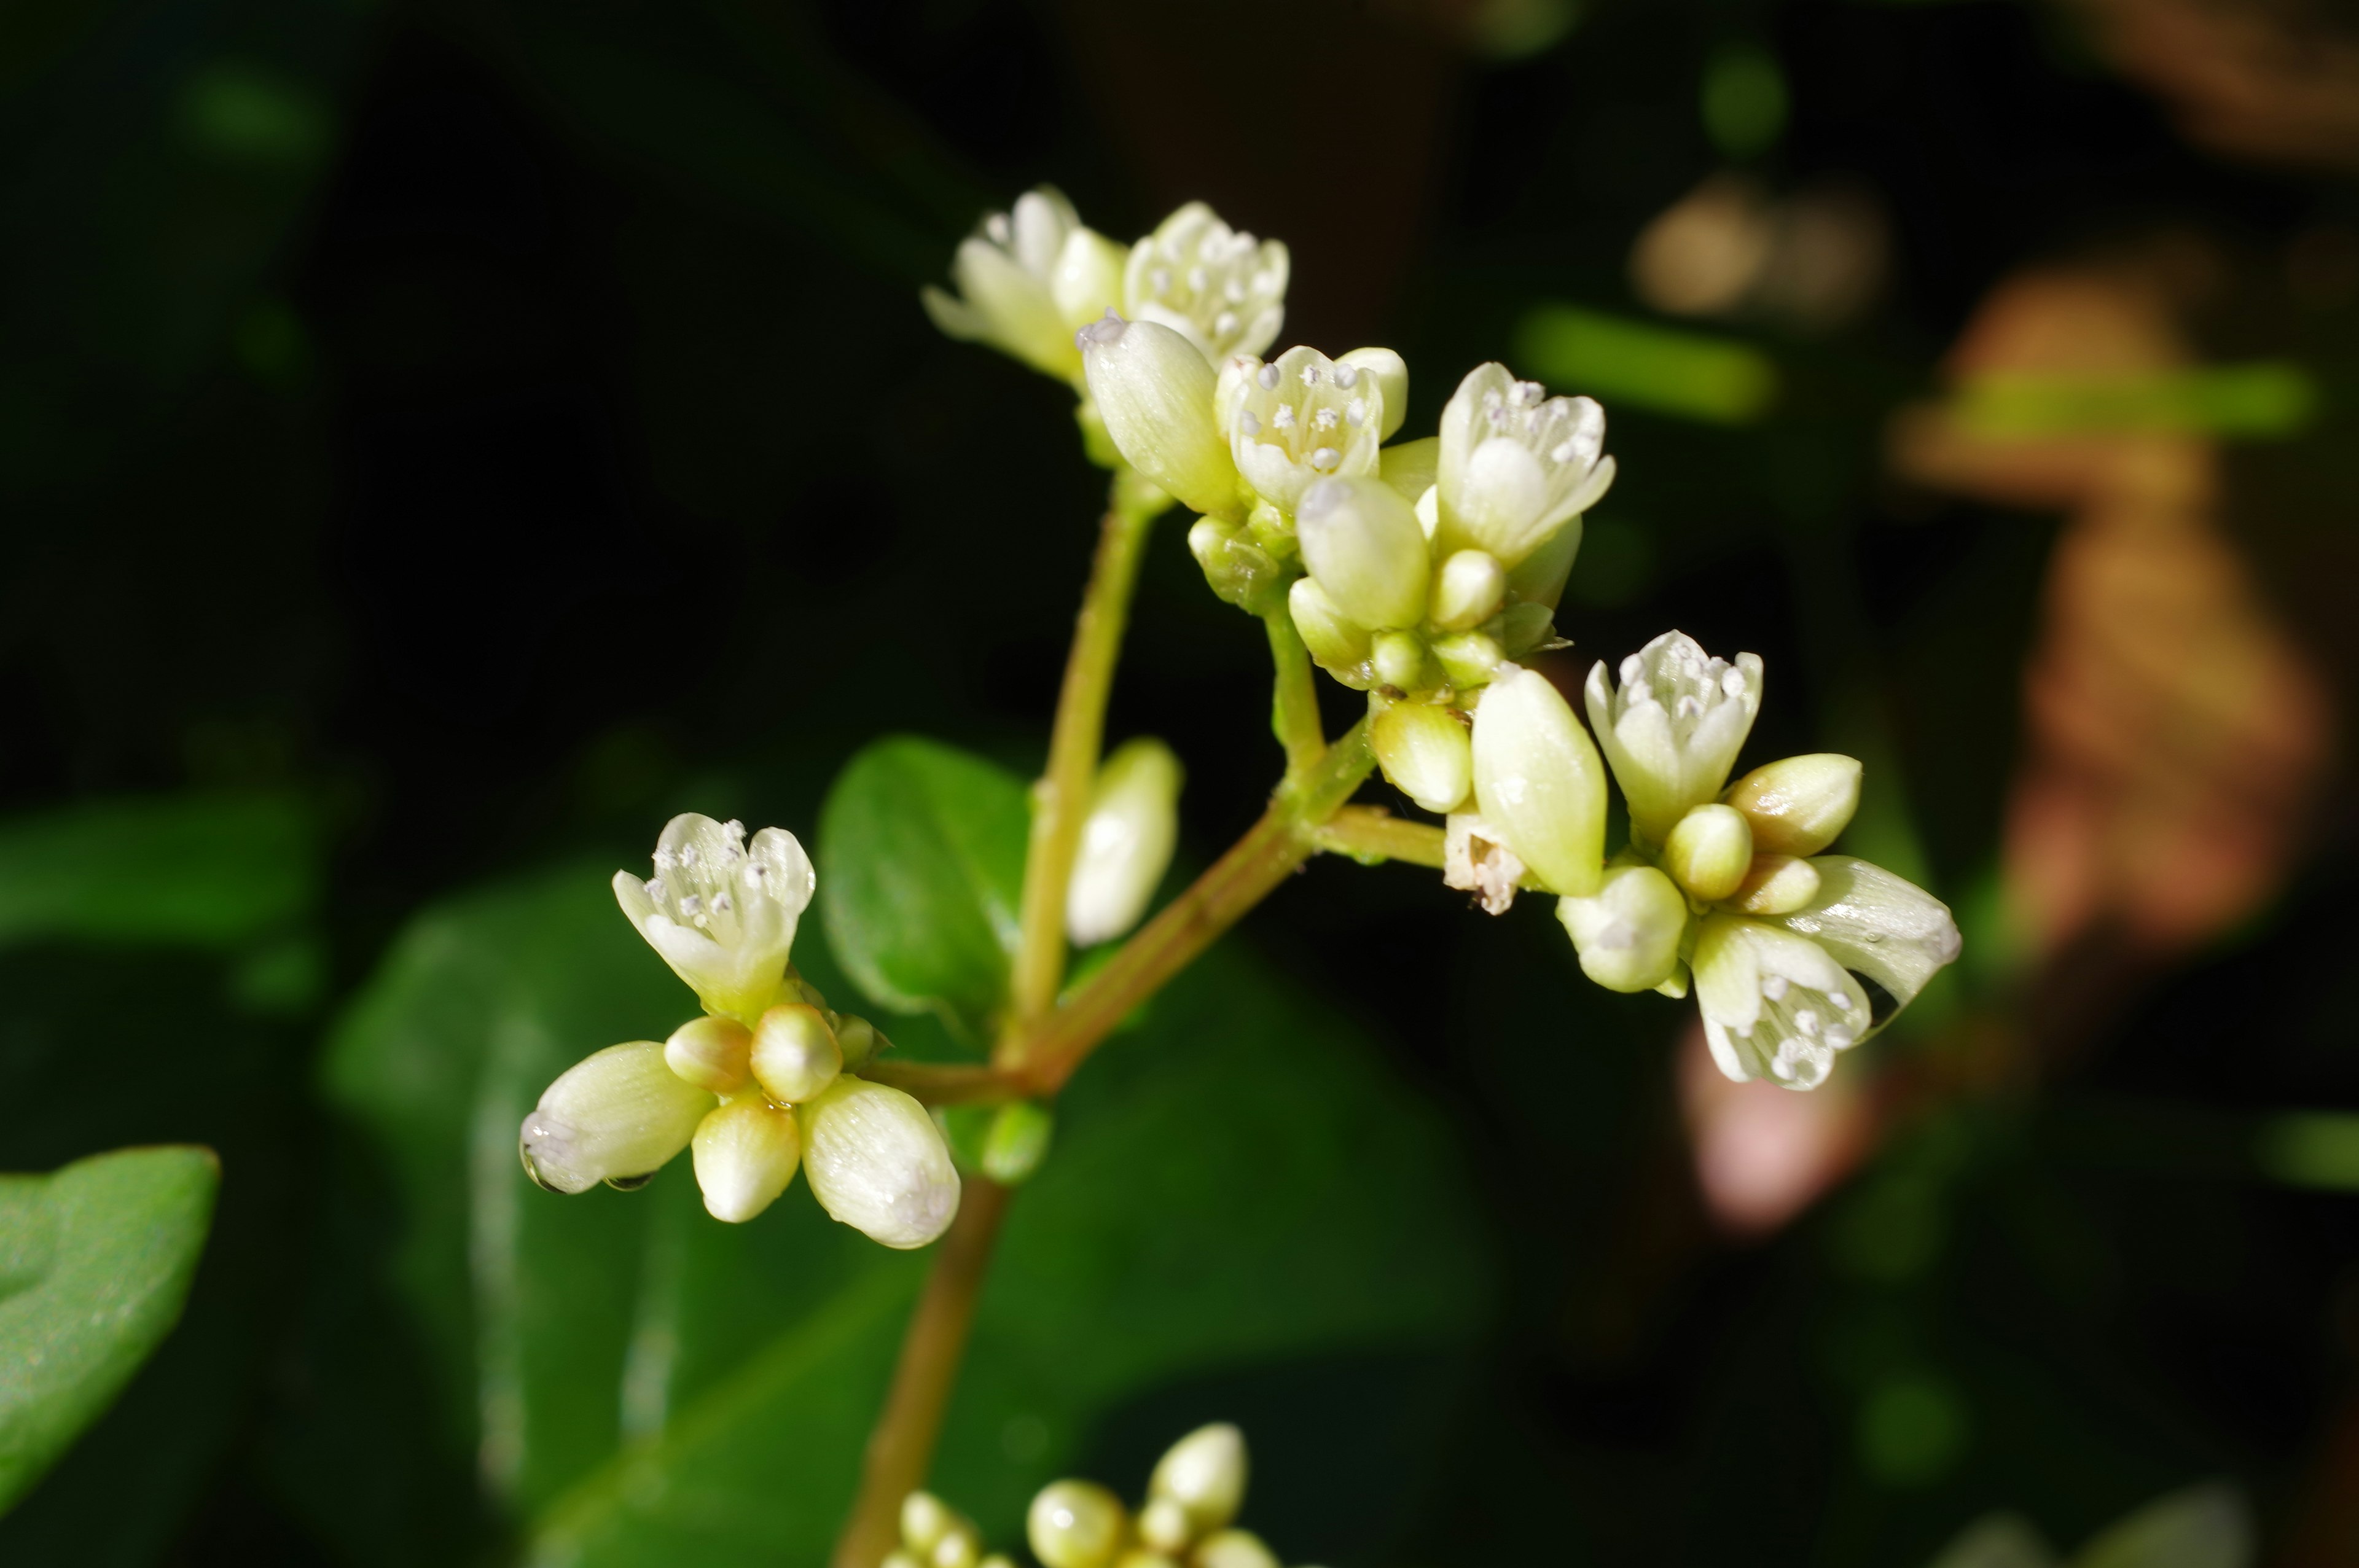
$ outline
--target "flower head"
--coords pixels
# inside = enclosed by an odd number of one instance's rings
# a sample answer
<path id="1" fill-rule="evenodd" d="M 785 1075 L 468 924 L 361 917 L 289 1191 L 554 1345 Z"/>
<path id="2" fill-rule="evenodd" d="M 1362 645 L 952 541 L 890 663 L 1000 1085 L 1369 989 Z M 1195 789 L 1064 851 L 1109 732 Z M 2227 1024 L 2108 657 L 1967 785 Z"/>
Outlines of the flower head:
<path id="1" fill-rule="evenodd" d="M 1285 513 L 1295 512 L 1305 489 L 1325 476 L 1375 474 L 1387 415 L 1384 381 L 1348 356 L 1337 362 L 1311 348 L 1296 347 L 1266 363 L 1252 355 L 1234 355 L 1222 369 L 1218 388 L 1219 416 L 1239 472 L 1263 499 Z"/>
<path id="2" fill-rule="evenodd" d="M 1734 663 L 1709 656 L 1692 638 L 1673 631 L 1658 637 L 1622 662 L 1618 689 L 1610 683 L 1603 662 L 1593 667 L 1584 690 L 1590 721 L 1626 798 L 1636 836 L 1658 847 L 1690 807 L 1714 799 L 1751 728 L 1761 700 L 1763 665 L 1757 655 L 1741 653 Z"/>
<path id="3" fill-rule="evenodd" d="M 1279 332 L 1290 266 L 1288 247 L 1279 240 L 1257 241 L 1252 233 L 1231 230 L 1206 203 L 1190 202 L 1179 209 L 1131 249 L 1124 275 L 1123 315 L 1133 320 L 1152 321 L 1175 330 L 1193 345 L 1209 363 L 1219 364 L 1236 353 L 1259 354 Z"/>
<path id="4" fill-rule="evenodd" d="M 1043 186 L 1018 198 L 1008 212 L 989 214 L 974 235 L 960 244 L 951 269 L 960 297 L 929 287 L 920 298 L 938 328 L 952 338 L 987 342 L 1039 371 L 1064 380 L 1078 381 L 1081 368 L 1071 332 L 1112 306 L 1120 293 L 1121 248 L 1082 225 L 1069 202 L 1055 189 Z"/>
<path id="5" fill-rule="evenodd" d="M 793 835 L 777 827 L 764 828 L 747 845 L 744 825 L 685 813 L 667 824 L 653 857 L 656 876 L 645 881 L 619 871 L 613 881 L 617 900 L 638 931 L 712 1011 L 751 1023 L 772 1000 L 781 984 L 799 916 L 811 900 L 817 881 L 810 860 Z"/>
<path id="6" fill-rule="evenodd" d="M 1614 475 L 1614 459 L 1602 455 L 1605 419 L 1600 406 L 1589 397 L 1548 397 L 1541 384 L 1516 380 L 1505 366 L 1493 362 L 1468 373 L 1442 414 L 1436 475 L 1437 543 L 1447 551 L 1474 546 L 1487 551 L 1511 568 L 1533 555 L 1602 496 Z"/>

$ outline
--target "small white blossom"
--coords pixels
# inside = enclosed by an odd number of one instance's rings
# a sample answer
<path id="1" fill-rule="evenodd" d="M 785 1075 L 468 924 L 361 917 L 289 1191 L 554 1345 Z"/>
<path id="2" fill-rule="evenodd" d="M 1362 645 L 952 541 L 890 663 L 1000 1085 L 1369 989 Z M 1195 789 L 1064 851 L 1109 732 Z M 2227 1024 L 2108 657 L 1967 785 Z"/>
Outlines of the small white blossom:
<path id="1" fill-rule="evenodd" d="M 1734 663 L 1708 656 L 1692 638 L 1673 631 L 1658 637 L 1622 663 L 1619 688 L 1611 684 L 1603 662 L 1592 669 L 1584 690 L 1590 720 L 1627 799 L 1634 832 L 1649 845 L 1659 846 L 1689 808 L 1715 799 L 1759 709 L 1763 664 L 1755 654 L 1740 654 Z"/>
<path id="2" fill-rule="evenodd" d="M 1553 892 L 1583 897 L 1596 893 L 1601 881 L 1606 792 L 1604 768 L 1590 738 L 1553 685 L 1535 671 L 1503 663 L 1475 709 L 1472 740 L 1473 787 L 1481 816 L 1503 834 L 1506 845 Z"/>
<path id="3" fill-rule="evenodd" d="M 1212 367 L 1177 331 L 1149 319 L 1125 320 L 1111 313 L 1077 332 L 1088 389 L 1110 439 L 1125 461 L 1141 475 L 1191 509 L 1209 515 L 1234 518 L 1241 514 L 1238 478 L 1231 452 L 1218 427 L 1215 411 L 1216 377 Z"/>
<path id="4" fill-rule="evenodd" d="M 940 1131 L 921 1105 L 906 1092 L 844 1074 L 815 1099 L 796 1108 L 803 1136 L 804 1165 L 813 1194 L 832 1217 L 860 1230 L 887 1247 L 908 1250 L 932 1242 L 949 1227 L 958 1209 L 962 1185 Z"/>
<path id="5" fill-rule="evenodd" d="M 1303 564 L 1326 597 L 1343 613 L 1366 630 L 1415 627 L 1424 615 L 1431 568 L 1424 539 L 1411 508 L 1391 488 L 1373 478 L 1323 478 L 1303 493 L 1295 524 Z"/>
<path id="6" fill-rule="evenodd" d="M 952 338 L 987 342 L 1045 373 L 1077 382 L 1081 366 L 1071 333 L 1114 305 L 1120 287 L 1120 248 L 1082 224 L 1068 200 L 1052 188 L 1042 187 L 1019 197 L 1009 212 L 989 214 L 975 235 L 961 243 L 951 269 L 961 297 L 928 287 L 920 298 L 938 329 Z"/>
<path id="7" fill-rule="evenodd" d="M 1599 892 L 1587 898 L 1560 898 L 1558 916 L 1573 943 L 1585 975 L 1605 989 L 1626 993 L 1658 989 L 1678 972 L 1681 942 L 1690 917 L 1686 900 L 1669 878 L 1655 867 L 1616 866 L 1606 871 Z"/>
<path id="8" fill-rule="evenodd" d="M 1516 381 L 1501 363 L 1480 366 L 1466 376 L 1442 414 L 1436 469 L 1437 544 L 1446 551 L 1470 547 L 1484 548 L 1512 568 L 1535 553 L 1605 493 L 1615 470 L 1613 458 L 1603 456 L 1604 413 L 1587 397 L 1549 397 L 1540 384 Z"/>
<path id="9" fill-rule="evenodd" d="M 1335 362 L 1312 348 L 1296 347 L 1266 363 L 1250 355 L 1234 355 L 1223 365 L 1218 382 L 1217 408 L 1238 471 L 1262 498 L 1284 512 L 1294 513 L 1305 490 L 1324 477 L 1375 474 L 1386 412 L 1386 395 L 1381 378 L 1347 358 Z"/>
<path id="10" fill-rule="evenodd" d="M 1752 828 L 1753 842 L 1763 852 L 1813 856 L 1832 842 L 1849 823 L 1859 803 L 1863 769 L 1858 760 L 1834 753 L 1813 753 L 1787 758 L 1754 770 L 1727 790 L 1725 803 L 1745 816 Z"/>
<path id="11" fill-rule="evenodd" d="M 704 1116 L 692 1139 L 694 1170 L 709 1213 L 726 1223 L 741 1223 L 757 1217 L 782 1195 L 795 1175 L 800 1153 L 800 1138 L 792 1110 L 767 1103 L 760 1094 L 748 1094 L 734 1098 Z"/>
<path id="12" fill-rule="evenodd" d="M 1286 244 L 1230 229 L 1204 202 L 1190 202 L 1175 211 L 1150 234 L 1133 246 L 1125 272 L 1122 313 L 1131 320 L 1151 321 L 1180 333 L 1212 364 L 1220 364 L 1234 354 L 1259 354 L 1278 336 L 1291 264 Z"/>
<path id="13" fill-rule="evenodd" d="M 1178 822 L 1177 803 L 1183 778 L 1181 764 L 1167 744 L 1151 737 L 1138 737 L 1117 749 L 1100 766 L 1067 895 L 1067 928 L 1072 944 L 1086 947 L 1121 935 L 1139 921 L 1167 870 L 1176 844 Z"/>
<path id="14" fill-rule="evenodd" d="M 1375 714 L 1370 724 L 1370 745 L 1386 779 L 1426 810 L 1447 816 L 1466 801 L 1472 786 L 1472 750 L 1467 725 L 1449 708 L 1411 699 L 1393 702 Z"/>
<path id="15" fill-rule="evenodd" d="M 1803 907 L 1769 922 L 1814 942 L 1846 968 L 1874 981 L 1892 999 L 1893 1008 L 1878 1022 L 1878 1027 L 1916 997 L 1934 975 L 1958 957 L 1962 942 L 1950 909 L 1929 893 L 1888 871 L 1854 857 L 1832 854 L 1810 860 L 1820 880 L 1816 896 Z"/>
<path id="16" fill-rule="evenodd" d="M 1695 989 L 1712 1057 L 1724 1075 L 1739 1082 L 1763 1077 L 1791 1088 L 1810 1089 L 1825 1081 L 1837 1053 L 1850 1048 L 1870 1031 L 1873 1020 L 1866 995 L 1857 980 L 1818 942 L 1772 924 L 1724 912 L 1707 915 L 1698 934 L 1693 961 Z"/>
<path id="17" fill-rule="evenodd" d="M 800 915 L 812 899 L 816 878 L 809 859 L 793 835 L 777 827 L 764 828 L 747 845 L 743 825 L 685 813 L 668 823 L 654 855 L 655 876 L 644 881 L 625 871 L 613 879 L 617 901 L 644 937 L 712 1011 L 751 1023 L 772 1000 L 780 986 Z"/>
<path id="18" fill-rule="evenodd" d="M 652 1174 L 687 1147 L 701 1119 L 716 1106 L 714 1095 L 679 1077 L 667 1064 L 663 1044 L 643 1041 L 611 1046 L 582 1060 L 552 1083 L 520 1126 L 519 1154 L 527 1172 L 539 1185 L 563 1194 L 581 1193 L 603 1181 L 628 1182 Z"/>

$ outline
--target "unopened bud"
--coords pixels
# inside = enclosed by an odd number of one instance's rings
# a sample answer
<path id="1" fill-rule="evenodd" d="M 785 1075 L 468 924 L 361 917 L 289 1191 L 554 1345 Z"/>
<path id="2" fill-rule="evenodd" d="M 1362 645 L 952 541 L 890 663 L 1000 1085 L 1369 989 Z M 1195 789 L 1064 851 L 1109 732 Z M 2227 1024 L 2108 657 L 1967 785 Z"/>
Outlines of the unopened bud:
<path id="1" fill-rule="evenodd" d="M 1279 1560 L 1258 1536 L 1248 1530 L 1231 1529 L 1218 1531 L 1198 1544 L 1190 1558 L 1192 1568 L 1280 1568 Z"/>
<path id="2" fill-rule="evenodd" d="M 935 1495 L 919 1489 L 906 1495 L 898 1517 L 903 1545 L 922 1557 L 929 1555 L 944 1538 L 963 1522 L 962 1516 Z"/>
<path id="3" fill-rule="evenodd" d="M 1147 1502 L 1138 1518 L 1138 1535 L 1142 1543 L 1158 1552 L 1176 1558 L 1182 1553 L 1194 1534 L 1186 1509 L 1173 1498 L 1154 1496 Z"/>
<path id="4" fill-rule="evenodd" d="M 750 1093 L 734 1098 L 704 1116 L 692 1140 L 693 1165 L 708 1212 L 723 1222 L 738 1223 L 752 1219 L 769 1206 L 790 1184 L 800 1159 L 800 1139 L 792 1111 L 766 1104 L 759 1095 Z"/>
<path id="5" fill-rule="evenodd" d="M 1856 811 L 1861 791 L 1862 765 L 1858 760 L 1834 753 L 1813 753 L 1787 758 L 1757 768 L 1732 785 L 1722 798 L 1749 819 L 1756 846 L 1764 852 L 1799 856 L 1816 855 L 1839 836 Z"/>
<path id="6" fill-rule="evenodd" d="M 1362 669 L 1371 654 L 1371 637 L 1367 630 L 1345 616 L 1315 580 L 1306 576 L 1295 580 L 1288 592 L 1288 611 L 1296 628 L 1315 661 L 1347 684 L 1362 689 L 1369 683 Z"/>
<path id="7" fill-rule="evenodd" d="M 1297 514 L 1297 533 L 1306 568 L 1345 615 L 1370 630 L 1414 626 L 1424 615 L 1430 568 L 1425 539 L 1410 507 L 1389 487 L 1371 477 L 1321 480 L 1304 492 Z"/>
<path id="8" fill-rule="evenodd" d="M 1037 1101 L 1011 1101 L 996 1111 L 985 1134 L 980 1162 L 984 1173 L 1004 1186 L 1020 1185 L 1036 1173 L 1048 1151 L 1053 1133 L 1053 1116 L 1048 1108 Z"/>
<path id="9" fill-rule="evenodd" d="M 890 1552 L 880 1563 L 879 1568 L 926 1568 L 923 1561 L 918 1554 L 901 1547 Z"/>
<path id="10" fill-rule="evenodd" d="M 1553 685 L 1537 672 L 1504 664 L 1476 708 L 1473 737 L 1473 785 L 1481 816 L 1504 837 L 1507 846 L 1551 891 L 1583 898 L 1597 892 L 1602 874 L 1605 801 L 1604 771 L 1595 747 Z"/>
<path id="11" fill-rule="evenodd" d="M 542 1187 L 567 1194 L 582 1192 L 603 1181 L 628 1180 L 652 1173 L 688 1146 L 701 1119 L 714 1107 L 714 1095 L 682 1080 L 668 1066 L 664 1044 L 643 1041 L 607 1047 L 577 1064 L 551 1084 L 520 1128 L 519 1154 L 527 1173 Z"/>
<path id="12" fill-rule="evenodd" d="M 1214 593 L 1224 601 L 1259 614 L 1263 597 L 1277 589 L 1284 575 L 1274 558 L 1247 536 L 1235 524 L 1207 517 L 1191 525 L 1187 543 Z"/>
<path id="13" fill-rule="evenodd" d="M 879 1036 L 871 1022 L 855 1015 L 842 1015 L 835 1033 L 842 1056 L 843 1071 L 857 1071 L 872 1059 L 878 1046 Z"/>
<path id="14" fill-rule="evenodd" d="M 1027 1515 L 1027 1534 L 1034 1554 L 1046 1568 L 1107 1568 L 1120 1551 L 1128 1524 L 1128 1514 L 1114 1494 L 1103 1486 L 1082 1480 L 1067 1479 L 1053 1482 L 1035 1495 Z"/>
<path id="15" fill-rule="evenodd" d="M 734 1019 L 705 1015 L 683 1024 L 665 1042 L 665 1061 L 674 1074 L 686 1082 L 716 1094 L 732 1095 L 744 1086 L 748 1076 L 752 1032 Z"/>
<path id="16" fill-rule="evenodd" d="M 1649 866 L 1619 866 L 1604 871 L 1599 893 L 1589 898 L 1568 897 L 1559 900 L 1558 915 L 1576 947 L 1583 973 L 1606 989 L 1632 993 L 1656 989 L 1675 974 L 1689 915 L 1688 903 L 1669 877 Z"/>
<path id="17" fill-rule="evenodd" d="M 1393 703 L 1375 715 L 1369 734 L 1371 747 L 1386 778 L 1425 810 L 1446 815 L 1464 802 L 1472 783 L 1472 756 L 1467 727 L 1451 708 L 1406 699 Z"/>
<path id="18" fill-rule="evenodd" d="M 1177 1558 L 1141 1546 L 1125 1552 L 1116 1561 L 1114 1568 L 1181 1568 Z"/>
<path id="19" fill-rule="evenodd" d="M 1373 406 L 1380 403 L 1383 416 L 1378 439 L 1389 439 L 1404 422 L 1408 406 L 1408 373 L 1405 360 L 1396 351 L 1380 347 L 1358 348 L 1344 354 L 1339 362 L 1364 373 L 1373 384 L 1380 397 L 1371 400 Z"/>
<path id="20" fill-rule="evenodd" d="M 995 1552 L 984 1555 L 977 1568 L 1019 1568 L 1014 1559 L 1006 1553 Z"/>
<path id="21" fill-rule="evenodd" d="M 1443 564 L 1433 589 L 1430 616 L 1435 626 L 1451 631 L 1462 631 L 1481 624 L 1497 611 L 1506 588 L 1506 573 L 1495 557 L 1482 550 L 1462 550 L 1451 555 Z"/>
<path id="22" fill-rule="evenodd" d="M 1451 684 L 1461 688 L 1472 688 L 1487 683 L 1506 655 L 1497 640 L 1482 632 L 1462 632 L 1434 639 L 1430 648 Z"/>
<path id="23" fill-rule="evenodd" d="M 962 1521 L 938 1541 L 928 1560 L 928 1568 L 979 1568 L 981 1551 L 979 1536 L 972 1525 Z"/>
<path id="24" fill-rule="evenodd" d="M 842 1065 L 842 1048 L 819 1011 L 803 1004 L 785 1004 L 764 1011 L 752 1036 L 751 1072 L 772 1099 L 783 1104 L 801 1104 L 816 1098 L 834 1081 Z"/>
<path id="25" fill-rule="evenodd" d="M 1149 1497 L 1170 1499 L 1184 1509 L 1195 1535 L 1221 1529 L 1233 1519 L 1241 1507 L 1247 1481 L 1247 1454 L 1243 1433 L 1234 1424 L 1221 1422 L 1205 1425 L 1181 1438 L 1160 1458 L 1150 1478 Z"/>
<path id="26" fill-rule="evenodd" d="M 1140 736 L 1119 748 L 1100 766 L 1068 892 L 1066 918 L 1071 943 L 1087 947 L 1122 935 L 1138 922 L 1169 865 L 1176 841 L 1177 802 L 1184 773 L 1175 753 L 1160 740 Z"/>
<path id="27" fill-rule="evenodd" d="M 1051 296 L 1068 333 L 1097 320 L 1120 304 L 1127 248 L 1086 227 L 1077 227 L 1066 235 L 1050 277 Z"/>
<path id="28" fill-rule="evenodd" d="M 1680 886 L 1701 902 L 1713 903 L 1729 897 L 1746 878 L 1754 859 L 1754 838 L 1745 816 L 1729 806 L 1708 804 L 1693 807 L 1675 825 L 1665 842 L 1661 865 Z"/>
<path id="29" fill-rule="evenodd" d="M 1090 391 L 1111 438 L 1131 466 L 1182 503 L 1200 513 L 1230 517 L 1241 515 L 1236 470 L 1214 416 L 1215 373 L 1201 353 L 1178 332 L 1150 321 L 1125 321 L 1111 313 L 1077 333 Z"/>
<path id="30" fill-rule="evenodd" d="M 805 1168 L 814 1195 L 832 1217 L 888 1247 L 908 1250 L 936 1240 L 956 1215 L 961 1191 L 957 1173 L 940 1130 L 919 1102 L 901 1090 L 842 1075 L 821 1097 L 797 1108 L 803 1133 Z"/>
<path id="31" fill-rule="evenodd" d="M 1821 883 L 1820 872 L 1807 860 L 1788 855 L 1756 854 L 1741 884 L 1727 900 L 1731 906 L 1746 914 L 1763 915 L 1785 914 L 1804 907 L 1817 896 Z"/>
<path id="32" fill-rule="evenodd" d="M 1370 668 L 1381 683 L 1405 691 L 1419 691 L 1430 687 L 1426 643 L 1413 632 L 1392 631 L 1378 634 L 1372 642 Z"/>

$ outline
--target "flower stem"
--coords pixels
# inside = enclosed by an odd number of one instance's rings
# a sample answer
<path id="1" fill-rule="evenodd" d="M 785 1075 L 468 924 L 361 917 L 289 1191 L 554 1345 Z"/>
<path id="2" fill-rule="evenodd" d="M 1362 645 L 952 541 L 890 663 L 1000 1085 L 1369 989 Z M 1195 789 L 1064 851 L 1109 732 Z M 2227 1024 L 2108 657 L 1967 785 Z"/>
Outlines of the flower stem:
<path id="1" fill-rule="evenodd" d="M 1012 1033 L 1046 1013 L 1054 1004 L 1062 980 L 1067 950 L 1064 923 L 1067 893 L 1103 743 L 1104 714 L 1145 542 L 1158 505 L 1140 503 L 1135 487 L 1117 475 L 1076 626 L 1052 729 L 1047 769 L 1032 789 L 1033 813 L 1025 874 L 1017 949 L 1013 967 L 1008 1026 Z"/>
<path id="2" fill-rule="evenodd" d="M 1289 780 L 1319 761 L 1326 747 L 1310 656 L 1288 612 L 1282 608 L 1263 616 L 1275 667 L 1272 715 L 1272 730 L 1285 750 Z"/>
<path id="3" fill-rule="evenodd" d="M 959 1212 L 935 1254 L 933 1265 L 905 1336 L 887 1398 L 867 1441 L 858 1497 L 835 1544 L 831 1568 L 875 1568 L 898 1543 L 898 1519 L 903 1498 L 923 1484 L 973 1321 L 975 1304 L 1011 1190 L 977 1174 L 965 1183 Z"/>
<path id="4" fill-rule="evenodd" d="M 1394 860 L 1438 869 L 1445 865 L 1445 834 L 1441 828 L 1398 816 L 1380 807 L 1346 806 L 1315 832 L 1319 850 L 1341 854 L 1366 863 Z"/>

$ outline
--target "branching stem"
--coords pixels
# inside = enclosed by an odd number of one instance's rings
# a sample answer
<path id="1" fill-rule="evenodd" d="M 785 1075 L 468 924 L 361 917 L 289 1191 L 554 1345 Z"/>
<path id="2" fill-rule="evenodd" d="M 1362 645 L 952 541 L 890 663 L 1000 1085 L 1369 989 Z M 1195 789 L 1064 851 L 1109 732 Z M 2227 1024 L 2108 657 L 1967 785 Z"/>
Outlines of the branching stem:
<path id="1" fill-rule="evenodd" d="M 1288 777 L 1290 781 L 1320 760 L 1326 748 L 1310 659 L 1288 613 L 1282 608 L 1264 616 L 1275 672 L 1271 728 L 1286 752 Z"/>

